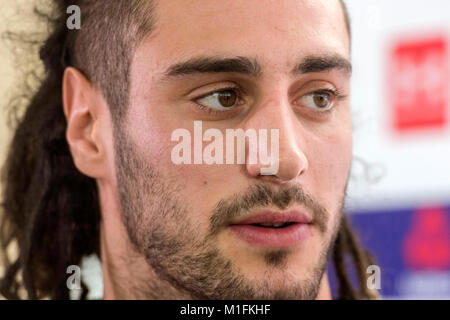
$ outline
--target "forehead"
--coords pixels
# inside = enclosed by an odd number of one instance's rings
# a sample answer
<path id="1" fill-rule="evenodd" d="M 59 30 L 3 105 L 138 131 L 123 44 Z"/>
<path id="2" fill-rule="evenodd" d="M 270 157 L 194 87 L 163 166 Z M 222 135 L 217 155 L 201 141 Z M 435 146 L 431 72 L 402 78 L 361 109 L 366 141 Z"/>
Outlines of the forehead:
<path id="1" fill-rule="evenodd" d="M 151 58 L 157 68 L 166 62 L 200 55 L 216 55 L 249 56 L 257 58 L 261 64 L 279 64 L 288 68 L 303 56 L 318 54 L 338 54 L 345 57 L 349 57 L 349 38 L 344 20 L 343 11 L 339 0 L 235 0 L 158 0 L 156 4 L 156 26 L 150 37 L 144 40 L 137 53 Z"/>

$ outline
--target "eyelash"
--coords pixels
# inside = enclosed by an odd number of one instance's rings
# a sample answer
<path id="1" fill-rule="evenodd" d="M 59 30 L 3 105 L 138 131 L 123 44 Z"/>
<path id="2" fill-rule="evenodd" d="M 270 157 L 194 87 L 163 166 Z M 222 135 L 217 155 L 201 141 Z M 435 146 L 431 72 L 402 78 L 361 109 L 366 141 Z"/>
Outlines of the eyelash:
<path id="1" fill-rule="evenodd" d="M 234 91 L 237 95 L 239 100 L 241 100 L 241 96 L 245 93 L 244 92 L 241 88 L 234 86 L 229 86 L 231 87 L 226 87 L 216 90 L 212 91 L 194 99 L 193 101 L 199 109 L 203 111 L 208 113 L 210 115 L 216 115 L 223 114 L 234 111 L 238 106 L 232 109 L 224 111 L 215 110 L 213 109 L 198 103 L 196 101 L 211 95 L 215 93 L 218 93 L 226 91 Z"/>
<path id="2" fill-rule="evenodd" d="M 210 115 L 216 115 L 223 114 L 234 111 L 238 107 L 225 111 L 221 111 L 213 109 L 203 105 L 196 102 L 198 100 L 206 97 L 215 93 L 219 93 L 225 91 L 234 91 L 238 96 L 239 100 L 243 92 L 241 88 L 230 86 L 232 87 L 225 87 L 218 90 L 215 90 L 194 99 L 193 102 L 195 103 L 196 107 Z M 348 97 L 342 93 L 339 89 L 320 89 L 308 93 L 303 96 L 314 94 L 327 93 L 332 95 L 334 100 L 341 101 Z M 334 110 L 334 106 L 332 108 L 319 112 L 324 114 L 332 112 Z"/>
<path id="3" fill-rule="evenodd" d="M 345 95 L 338 89 L 332 89 L 329 88 L 325 89 L 321 89 L 313 91 L 304 95 L 305 96 L 315 94 L 327 93 L 332 95 L 333 100 L 340 101 L 341 101 L 347 98 L 347 95 Z M 320 113 L 325 114 L 331 113 L 335 108 L 333 103 L 333 105 L 334 106 L 329 109 L 321 111 L 319 111 Z"/>

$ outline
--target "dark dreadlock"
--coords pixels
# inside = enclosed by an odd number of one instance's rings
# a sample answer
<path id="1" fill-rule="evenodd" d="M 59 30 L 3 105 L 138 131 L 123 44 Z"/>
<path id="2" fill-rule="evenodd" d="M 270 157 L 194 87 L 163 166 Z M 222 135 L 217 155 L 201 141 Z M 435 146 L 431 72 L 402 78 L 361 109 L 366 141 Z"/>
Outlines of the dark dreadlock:
<path id="1" fill-rule="evenodd" d="M 79 265 L 83 257 L 93 253 L 100 256 L 99 233 L 100 213 L 97 188 L 94 180 L 81 174 L 74 165 L 65 136 L 66 124 L 62 106 L 62 80 L 65 67 L 72 66 L 77 68 L 96 86 L 102 91 L 111 109 L 113 120 L 121 117 L 128 102 L 129 72 L 131 57 L 137 44 L 151 31 L 153 25 L 152 10 L 149 0 L 80 0 L 76 1 L 54 0 L 54 13 L 48 14 L 36 9 L 36 13 L 49 21 L 53 28 L 50 35 L 40 49 L 40 55 L 45 67 L 45 76 L 37 91 L 28 103 L 22 118 L 18 121 L 2 175 L 3 197 L 0 230 L 0 244 L 5 256 L 5 273 L 0 282 L 0 292 L 6 299 L 20 299 L 19 288 L 24 287 L 29 299 L 51 298 L 56 299 L 69 299 L 69 293 L 66 283 L 66 268 L 70 265 Z M 339 299 L 373 298 L 377 295 L 366 288 L 365 281 L 367 267 L 373 262 L 368 254 L 359 244 L 345 217 L 334 245 L 333 257 L 339 284 Z M 66 9 L 71 5 L 78 5 L 83 13 L 83 25 L 81 30 L 69 30 L 66 26 Z M 359 282 L 359 291 L 355 291 L 346 270 L 345 258 L 349 255 L 352 259 Z M 18 247 L 18 258 L 13 261 L 6 255 L 7 249 L 14 242 Z M 82 283 L 82 300 L 87 294 L 87 287 Z M 346 21 L 349 26 L 347 13 L 344 9 Z"/>

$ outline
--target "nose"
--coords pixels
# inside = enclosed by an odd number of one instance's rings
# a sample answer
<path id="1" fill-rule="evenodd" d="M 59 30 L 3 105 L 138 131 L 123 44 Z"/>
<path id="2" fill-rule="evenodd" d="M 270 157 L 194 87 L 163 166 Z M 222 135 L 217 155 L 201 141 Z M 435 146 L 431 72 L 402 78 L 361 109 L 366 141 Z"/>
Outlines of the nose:
<path id="1" fill-rule="evenodd" d="M 288 103 L 283 101 L 276 103 L 268 103 L 260 107 L 246 122 L 246 129 L 252 128 L 257 129 L 258 135 L 257 156 L 257 161 L 251 161 L 251 155 L 255 159 L 255 150 L 249 143 L 247 146 L 246 170 L 249 175 L 253 177 L 262 177 L 282 183 L 291 181 L 304 174 L 308 168 L 308 161 L 305 152 L 304 138 L 302 134 L 303 129 L 295 114 Z M 266 153 L 269 156 L 264 159 Z"/>

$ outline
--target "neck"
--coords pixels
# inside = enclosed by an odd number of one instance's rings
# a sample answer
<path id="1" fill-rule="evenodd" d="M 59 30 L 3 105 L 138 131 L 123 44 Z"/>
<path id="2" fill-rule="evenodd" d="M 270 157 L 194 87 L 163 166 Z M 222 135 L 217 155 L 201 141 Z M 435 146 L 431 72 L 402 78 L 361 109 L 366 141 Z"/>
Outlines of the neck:
<path id="1" fill-rule="evenodd" d="M 319 292 L 316 298 L 316 300 L 332 300 L 332 296 L 327 273 L 325 272 L 322 278 L 321 283 L 319 288 Z"/>

